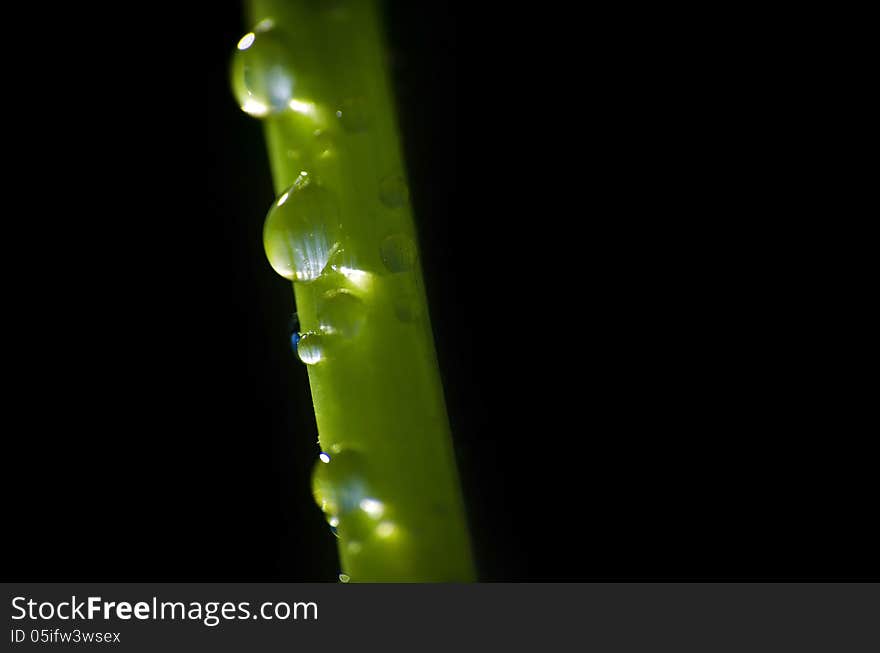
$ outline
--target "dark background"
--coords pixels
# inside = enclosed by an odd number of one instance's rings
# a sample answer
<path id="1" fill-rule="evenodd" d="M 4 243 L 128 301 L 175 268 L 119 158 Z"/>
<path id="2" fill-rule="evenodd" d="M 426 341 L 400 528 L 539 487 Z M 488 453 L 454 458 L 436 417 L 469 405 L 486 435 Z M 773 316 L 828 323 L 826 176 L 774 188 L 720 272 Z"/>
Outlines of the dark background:
<path id="1" fill-rule="evenodd" d="M 766 201 L 767 177 L 753 172 L 761 152 L 745 156 L 733 146 L 751 100 L 703 89 L 709 72 L 679 40 L 652 37 L 652 16 L 591 13 L 574 20 L 560 4 L 533 10 L 389 1 L 386 25 L 440 363 L 482 579 L 492 581 L 603 578 L 840 578 L 877 576 L 869 446 L 847 412 L 820 391 L 822 355 L 802 332 L 819 317 L 802 309 L 814 283 L 781 263 L 790 248 L 778 203 Z M 262 220 L 273 197 L 260 124 L 238 110 L 227 85 L 228 60 L 246 26 L 238 3 L 127 6 L 125 13 L 52 10 L 42 17 L 10 16 L 7 108 L 8 208 L 3 242 L 7 269 L 4 578 L 23 580 L 336 580 L 335 541 L 310 496 L 307 479 L 318 449 L 305 371 L 289 351 L 287 325 L 294 304 L 289 284 L 271 271 L 261 249 Z"/>

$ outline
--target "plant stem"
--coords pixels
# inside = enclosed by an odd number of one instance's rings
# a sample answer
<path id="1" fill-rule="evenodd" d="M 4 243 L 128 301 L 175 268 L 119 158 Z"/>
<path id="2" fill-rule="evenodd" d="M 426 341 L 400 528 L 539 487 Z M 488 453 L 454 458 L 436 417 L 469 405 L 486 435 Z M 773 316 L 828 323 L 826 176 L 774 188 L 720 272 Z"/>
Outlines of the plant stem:
<path id="1" fill-rule="evenodd" d="M 364 324 L 350 346 L 341 346 L 308 371 L 321 448 L 331 458 L 326 475 L 317 462 L 316 478 L 319 494 L 330 488 L 337 504 L 359 498 L 358 509 L 338 515 L 339 548 L 343 571 L 353 581 L 473 581 L 474 569 L 420 268 L 414 247 L 416 236 L 405 184 L 406 177 L 388 77 L 376 4 L 372 1 L 249 0 L 248 9 L 252 26 L 268 19 L 289 40 L 299 73 L 310 91 L 304 112 L 288 111 L 264 120 L 275 190 L 279 195 L 305 173 L 335 195 L 339 205 L 341 230 L 345 235 L 336 271 L 309 283 L 294 282 L 296 305 L 303 331 L 321 331 L 321 298 L 338 286 L 352 291 L 363 303 Z"/>

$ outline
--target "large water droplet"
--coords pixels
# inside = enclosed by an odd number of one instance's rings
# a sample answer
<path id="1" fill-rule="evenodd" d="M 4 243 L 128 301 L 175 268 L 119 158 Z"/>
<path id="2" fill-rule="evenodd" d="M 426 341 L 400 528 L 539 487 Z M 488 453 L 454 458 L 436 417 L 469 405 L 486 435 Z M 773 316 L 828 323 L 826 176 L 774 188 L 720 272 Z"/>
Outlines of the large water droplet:
<path id="1" fill-rule="evenodd" d="M 412 270 L 415 265 L 417 254 L 416 246 L 412 239 L 403 234 L 395 234 L 384 239 L 380 246 L 380 255 L 385 266 L 390 272 L 395 273 L 406 272 Z"/>
<path id="2" fill-rule="evenodd" d="M 406 204 L 409 198 L 409 192 L 406 183 L 401 175 L 391 175 L 381 180 L 379 186 L 380 201 L 390 208 L 398 208 Z"/>
<path id="3" fill-rule="evenodd" d="M 308 365 L 314 365 L 322 361 L 325 357 L 325 350 L 323 338 L 320 334 L 309 332 L 302 335 L 299 339 L 296 347 L 296 351 L 298 356 L 302 362 Z"/>
<path id="4" fill-rule="evenodd" d="M 356 96 L 347 98 L 341 102 L 336 114 L 345 129 L 350 132 L 360 132 L 365 130 L 369 127 L 371 120 L 366 99 L 360 96 Z"/>
<path id="5" fill-rule="evenodd" d="M 347 339 L 356 337 L 360 332 L 365 320 L 366 312 L 366 307 L 363 301 L 347 290 L 338 289 L 329 291 L 320 298 L 317 307 L 317 315 L 320 328 L 324 333 L 339 335 Z"/>
<path id="6" fill-rule="evenodd" d="M 282 194 L 269 211 L 264 226 L 263 238 L 267 257 L 274 270 L 283 277 L 296 281 L 311 281 L 321 275 L 341 237 L 338 206 L 334 194 L 309 180 L 302 172 L 296 183 Z"/>
<path id="7" fill-rule="evenodd" d="M 238 43 L 232 62 L 232 89 L 243 111 L 257 117 L 262 117 L 280 113 L 289 109 L 291 101 L 296 101 L 301 94 L 299 75 L 283 34 L 272 28 L 270 23 L 263 21 L 255 30 L 242 37 Z"/>

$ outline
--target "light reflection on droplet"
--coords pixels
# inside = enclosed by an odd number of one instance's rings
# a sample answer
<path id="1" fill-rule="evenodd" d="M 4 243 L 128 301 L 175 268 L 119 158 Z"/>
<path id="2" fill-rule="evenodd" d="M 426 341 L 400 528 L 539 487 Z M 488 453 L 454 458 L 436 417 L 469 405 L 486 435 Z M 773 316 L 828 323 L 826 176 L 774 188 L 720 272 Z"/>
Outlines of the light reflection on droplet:
<path id="1" fill-rule="evenodd" d="M 249 32 L 241 38 L 237 45 L 238 50 L 245 50 L 251 47 L 254 42 L 256 37 L 253 32 Z"/>
<path id="2" fill-rule="evenodd" d="M 376 518 L 381 517 L 384 512 L 384 505 L 382 502 L 372 498 L 366 497 L 361 500 L 359 504 L 360 508 L 371 517 Z"/>
<path id="3" fill-rule="evenodd" d="M 261 117 L 267 115 L 269 111 L 267 105 L 252 98 L 248 98 L 241 105 L 242 110 L 251 115 L 257 117 Z"/>
<path id="4" fill-rule="evenodd" d="M 321 452 L 319 455 L 319 459 L 324 463 L 329 463 L 331 459 L 330 455 L 325 452 Z"/>
<path id="5" fill-rule="evenodd" d="M 295 112 L 314 118 L 317 114 L 316 105 L 311 102 L 306 102 L 293 99 L 287 105 Z"/>

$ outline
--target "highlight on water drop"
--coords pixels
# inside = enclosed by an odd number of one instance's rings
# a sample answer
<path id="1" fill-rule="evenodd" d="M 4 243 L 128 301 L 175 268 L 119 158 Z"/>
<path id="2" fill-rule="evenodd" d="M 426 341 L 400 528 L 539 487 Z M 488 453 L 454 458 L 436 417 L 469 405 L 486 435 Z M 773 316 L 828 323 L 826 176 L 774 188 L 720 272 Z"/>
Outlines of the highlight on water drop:
<path id="1" fill-rule="evenodd" d="M 335 195 L 309 179 L 307 172 L 303 171 L 295 183 L 280 195 L 267 214 L 263 234 L 265 251 L 270 264 L 278 274 L 293 281 L 310 281 L 319 277 L 338 246 L 342 234 L 339 224 L 339 210 Z"/>

